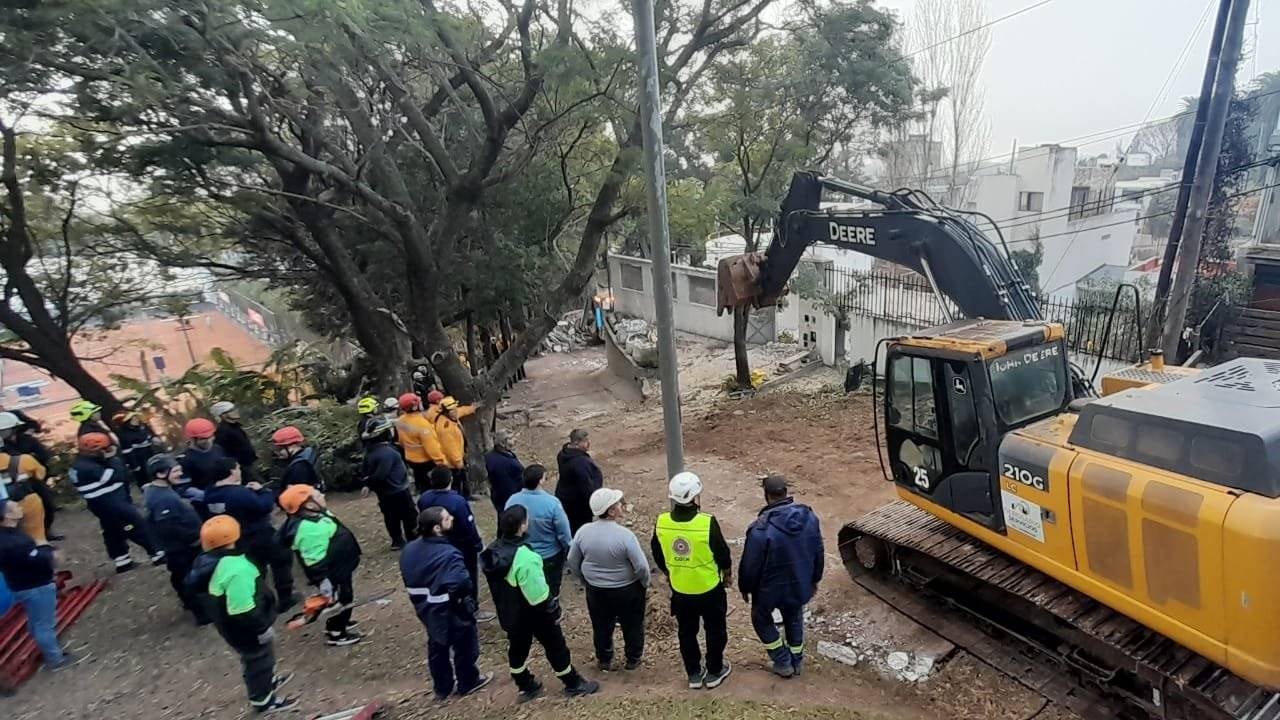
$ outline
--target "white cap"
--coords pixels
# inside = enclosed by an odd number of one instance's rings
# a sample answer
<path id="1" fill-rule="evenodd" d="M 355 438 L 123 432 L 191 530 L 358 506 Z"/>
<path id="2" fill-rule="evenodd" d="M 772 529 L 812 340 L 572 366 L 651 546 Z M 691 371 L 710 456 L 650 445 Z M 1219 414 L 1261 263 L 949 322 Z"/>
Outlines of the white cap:
<path id="1" fill-rule="evenodd" d="M 0 430 L 7 430 L 15 428 L 22 425 L 22 421 L 14 414 L 9 412 L 0 412 Z"/>
<path id="2" fill-rule="evenodd" d="M 227 413 L 234 411 L 236 408 L 235 404 L 229 401 L 220 401 L 213 404 L 210 411 L 212 416 L 216 419 Z"/>
<path id="3" fill-rule="evenodd" d="M 612 488 L 600 488 L 592 493 L 589 500 L 589 506 L 594 517 L 601 517 L 613 506 L 623 499 L 624 495 L 622 491 Z"/>
<path id="4" fill-rule="evenodd" d="M 691 504 L 696 497 L 701 494 L 703 487 L 702 482 L 696 474 L 687 471 L 676 474 L 669 482 L 669 498 L 682 505 Z"/>

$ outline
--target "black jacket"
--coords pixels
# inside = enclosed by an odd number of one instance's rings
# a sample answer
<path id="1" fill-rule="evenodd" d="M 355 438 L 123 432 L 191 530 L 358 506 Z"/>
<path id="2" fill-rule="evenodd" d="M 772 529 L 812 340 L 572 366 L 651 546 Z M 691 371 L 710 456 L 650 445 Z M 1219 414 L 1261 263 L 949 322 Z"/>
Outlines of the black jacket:
<path id="1" fill-rule="evenodd" d="M 256 491 L 242 485 L 212 485 L 205 491 L 204 501 L 209 513 L 213 515 L 225 514 L 235 519 L 240 525 L 242 537 L 245 543 L 259 543 L 269 541 L 273 536 L 274 529 L 271 523 L 271 515 L 276 505 L 276 497 L 271 491 L 265 488 Z"/>
<path id="2" fill-rule="evenodd" d="M 383 441 L 367 445 L 361 468 L 361 477 L 365 485 L 379 496 L 407 491 L 409 487 L 408 476 L 404 461 L 398 449 L 389 442 Z"/>
<path id="3" fill-rule="evenodd" d="M 179 462 L 183 469 L 183 474 L 189 479 L 192 486 L 201 490 L 206 490 L 216 482 L 215 476 L 215 465 L 222 459 L 227 457 L 222 448 L 215 444 L 208 450 L 200 450 L 190 446 L 179 458 Z"/>
<path id="4" fill-rule="evenodd" d="M 709 538 L 709 543 L 718 568 L 728 577 L 732 575 L 732 563 L 731 552 L 716 518 L 712 516 L 710 521 Z M 651 537 L 651 553 L 656 565 L 661 572 L 668 574 L 666 562 L 662 546 L 658 539 L 656 529 Z M 700 511 L 698 507 L 693 505 L 674 505 L 671 511 L 671 516 L 674 521 L 682 522 L 690 520 Z"/>
<path id="5" fill-rule="evenodd" d="M 281 477 L 281 489 L 296 484 L 306 484 L 321 490 L 325 490 L 325 485 L 317 467 L 317 450 L 313 447 L 305 447 L 288 460 Z"/>
<path id="6" fill-rule="evenodd" d="M 516 455 L 512 451 L 495 449 L 485 455 L 486 468 L 490 484 L 490 500 L 499 514 L 503 511 L 509 498 L 523 489 L 523 466 Z"/>
<path id="7" fill-rule="evenodd" d="M 156 436 L 150 427 L 145 424 L 134 425 L 127 423 L 118 428 L 117 435 L 120 442 L 119 454 L 128 468 L 134 472 L 136 477 L 142 482 L 146 482 L 146 465 L 148 460 L 159 451 L 156 447 Z"/>
<path id="8" fill-rule="evenodd" d="M 498 538 L 480 553 L 480 566 L 486 577 L 500 625 L 504 631 L 510 633 L 519 629 L 527 629 L 557 622 L 559 617 L 559 606 L 556 598 L 551 597 L 537 605 L 530 605 L 519 588 L 511 585 L 506 578 L 512 567 L 517 550 L 524 544 L 523 539 L 515 540 Z"/>
<path id="9" fill-rule="evenodd" d="M 593 519 L 589 502 L 592 493 L 603 486 L 603 477 L 601 471 L 586 451 L 566 444 L 556 457 L 559 474 L 555 495 L 561 501 L 573 532 Z"/>
<path id="10" fill-rule="evenodd" d="M 350 580 L 358 566 L 362 555 L 362 550 L 354 534 L 339 520 L 331 514 L 326 513 L 337 525 L 337 531 L 330 540 L 329 549 L 325 559 L 308 567 L 297 552 L 298 564 L 302 566 L 304 573 L 311 584 L 317 585 L 327 578 L 335 583 Z M 306 518 L 291 516 L 281 527 L 277 533 L 276 542 L 286 549 L 292 551 L 294 541 L 300 525 Z"/>
<path id="11" fill-rule="evenodd" d="M 3 452 L 12 455 L 29 454 L 47 468 L 51 457 L 48 449 L 33 435 L 26 432 L 19 431 L 3 444 Z"/>
<path id="12" fill-rule="evenodd" d="M 199 515 L 173 488 L 148 484 L 144 489 L 144 503 L 148 524 L 155 538 L 166 552 L 177 553 L 198 545 L 201 522 Z"/>
<path id="13" fill-rule="evenodd" d="M 54 580 L 54 566 L 53 549 L 50 545 L 37 546 L 31 538 L 18 528 L 0 527 L 0 572 L 9 588 L 14 591 L 29 590 L 51 584 Z"/>
<path id="14" fill-rule="evenodd" d="M 207 610 L 220 634 L 232 648 L 242 652 L 254 651 L 262 646 L 259 637 L 271 628 L 276 618 L 275 596 L 268 588 L 265 582 L 265 575 L 260 573 L 257 579 L 255 591 L 255 608 L 250 612 L 234 615 L 227 614 L 226 603 L 210 596 L 209 585 L 219 562 L 223 556 L 244 553 L 239 549 L 221 550 L 204 553 L 198 557 L 186 579 L 186 586 Z"/>
<path id="15" fill-rule="evenodd" d="M 247 434 L 239 424 L 231 423 L 224 420 L 218 424 L 215 434 L 215 445 L 221 448 L 227 457 L 234 458 L 244 471 L 249 471 L 257 460 L 258 456 Z"/>

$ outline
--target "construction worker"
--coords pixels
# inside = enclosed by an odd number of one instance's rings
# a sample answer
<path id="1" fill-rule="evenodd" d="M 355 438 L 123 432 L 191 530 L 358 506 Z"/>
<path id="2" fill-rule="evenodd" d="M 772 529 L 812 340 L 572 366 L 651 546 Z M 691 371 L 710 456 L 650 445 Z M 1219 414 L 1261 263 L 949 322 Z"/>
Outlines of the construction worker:
<path id="1" fill-rule="evenodd" d="M 366 446 L 360 473 L 363 485 L 362 496 L 366 496 L 371 492 L 377 495 L 379 508 L 394 551 L 403 548 L 407 539 L 412 541 L 416 536 L 417 512 L 410 488 L 407 469 L 401 455 L 393 444 L 395 429 L 394 421 L 381 415 L 375 415 L 367 426 L 364 434 L 370 444 Z"/>
<path id="2" fill-rule="evenodd" d="M 471 500 L 465 460 L 465 436 L 460 423 L 461 419 L 475 413 L 475 407 L 471 405 L 462 405 L 452 396 L 442 398 L 439 406 L 440 411 L 434 420 L 434 428 L 446 462 L 453 477 L 452 488 L 466 499 Z"/>
<path id="3" fill-rule="evenodd" d="M 204 613 L 204 608 L 188 590 L 185 581 L 200 551 L 199 535 L 202 521 L 190 504 L 179 495 L 175 488 L 182 481 L 182 468 L 171 455 L 159 454 L 148 459 L 147 472 L 150 480 L 144 488 L 144 505 L 147 521 L 158 544 L 165 551 L 165 563 L 170 575 L 170 581 L 184 608 L 194 615 L 198 624 L 203 625 L 211 621 Z"/>
<path id="4" fill-rule="evenodd" d="M 217 425 L 214 437 L 214 442 L 226 456 L 236 460 L 245 479 L 261 481 L 256 466 L 258 456 L 253 444 L 241 424 L 241 416 L 236 405 L 229 401 L 218 401 L 211 406 L 211 414 Z"/>
<path id="5" fill-rule="evenodd" d="M 590 496 L 603 486 L 603 474 L 589 454 L 590 440 L 588 432 L 582 429 L 573 429 L 570 434 L 567 442 L 557 454 L 558 479 L 555 494 L 561 501 L 569 518 L 571 534 L 576 534 L 579 528 L 592 521 L 593 516 L 590 509 Z"/>
<path id="6" fill-rule="evenodd" d="M 45 483 L 46 467 L 30 454 L 13 454 L 0 451 L 0 488 L 8 500 L 22 508 L 22 529 L 39 545 L 48 545 L 45 502 L 37 489 Z M 22 423 L 16 415 L 8 412 L 0 412 L 0 434 L 6 441 L 17 432 Z"/>
<path id="7" fill-rule="evenodd" d="M 281 549 L 276 541 L 276 530 L 270 519 L 276 506 L 275 494 L 254 480 L 244 485 L 238 464 L 233 459 L 224 457 L 218 461 L 214 471 L 215 483 L 204 492 L 204 502 L 211 516 L 226 514 L 234 518 L 241 529 L 242 537 L 240 544 L 246 556 L 257 565 L 263 577 L 270 568 L 280 610 L 284 611 L 302 600 L 293 593 L 292 557 L 289 552 Z"/>
<path id="8" fill-rule="evenodd" d="M 700 511 L 699 502 L 703 487 L 698 475 L 683 471 L 672 478 L 668 487 L 673 509 L 658 516 L 651 542 L 652 555 L 659 571 L 667 575 L 672 590 L 671 613 L 676 618 L 679 646 L 691 689 L 719 687 L 730 674 L 732 666 L 723 658 L 727 641 L 727 600 L 725 584 L 731 581 L 732 571 L 730 551 L 714 516 Z M 706 665 L 704 669 L 698 639 L 700 624 L 706 635 Z"/>
<path id="9" fill-rule="evenodd" d="M 513 435 L 510 430 L 502 429 L 495 434 L 494 447 L 485 457 L 486 469 L 490 486 L 490 499 L 497 514 L 505 508 L 508 499 L 523 488 L 523 477 L 524 467 L 515 453 L 513 447 Z"/>
<path id="10" fill-rule="evenodd" d="M 747 531 L 738 574 L 738 586 L 744 600 L 750 603 L 752 624 L 771 659 L 773 673 L 784 678 L 799 675 L 802 670 L 804 645 L 804 606 L 812 598 L 823 575 L 824 563 L 824 547 L 818 518 L 808 506 L 796 503 L 788 494 L 787 482 L 783 476 L 770 474 L 762 482 L 766 504 Z M 780 612 L 786 637 L 784 642 L 772 618 L 775 611 Z"/>
<path id="11" fill-rule="evenodd" d="M 89 401 L 81 399 L 71 406 L 69 413 L 72 419 L 78 423 L 77 436 L 93 432 L 103 433 L 112 438 L 112 442 L 118 447 L 119 443 L 114 432 L 102 418 L 102 407 Z"/>
<path id="12" fill-rule="evenodd" d="M 448 538 L 454 519 L 446 508 L 435 506 L 422 510 L 417 519 L 419 537 L 406 547 L 400 558 L 401 575 L 417 615 L 428 635 L 428 666 L 436 699 L 444 702 L 456 689 L 459 696 L 474 694 L 490 682 L 491 676 L 482 674 L 477 666 L 480 649 L 476 620 L 477 604 L 473 587 L 475 578 L 466 565 L 462 554 Z"/>
<path id="13" fill-rule="evenodd" d="M 357 436 L 366 449 L 371 443 L 367 433 L 371 424 L 379 415 L 380 404 L 374 396 L 364 396 L 359 399 L 356 405 L 359 418 L 357 425 Z"/>
<path id="14" fill-rule="evenodd" d="M 155 545 L 143 516 L 131 501 L 128 489 L 129 472 L 118 457 L 111 437 L 103 433 L 93 432 L 78 437 L 78 455 L 69 472 L 70 479 L 101 525 L 105 546 L 118 574 L 134 569 L 134 565 L 129 548 L 130 541 L 147 551 L 153 565 L 161 565 L 165 560 L 165 553 Z"/>
<path id="15" fill-rule="evenodd" d="M 220 635 L 239 656 L 250 706 L 259 714 L 268 714 L 291 709 L 297 705 L 297 699 L 277 695 L 280 688 L 292 679 L 293 674 L 275 674 L 274 636 L 273 624 L 277 615 L 275 599 L 267 588 L 260 570 L 237 545 L 240 538 L 240 525 L 229 515 L 219 515 L 206 521 L 199 532 L 202 551 L 187 579 L 188 586 L 205 604 Z"/>
<path id="16" fill-rule="evenodd" d="M 545 468 L 538 463 L 525 468 L 523 476 L 523 490 L 511 496 L 507 502 L 506 509 L 518 506 L 525 507 L 528 518 L 527 541 L 530 548 L 541 558 L 552 598 L 559 598 L 565 563 L 572 540 L 568 519 L 559 500 L 541 488 L 542 481 L 545 476 Z"/>
<path id="17" fill-rule="evenodd" d="M 592 494 L 591 507 L 595 520 L 582 528 L 574 537 L 567 559 L 567 567 L 583 581 L 598 666 L 603 671 L 613 670 L 614 648 L 613 636 L 616 625 L 621 625 L 625 646 L 625 669 L 630 670 L 638 669 L 643 655 L 646 599 L 651 577 L 649 563 L 635 534 L 619 522 L 624 513 L 621 490 L 603 488 Z"/>
<path id="18" fill-rule="evenodd" d="M 191 487 L 202 492 L 208 489 L 215 481 L 214 476 L 217 468 L 221 466 L 221 461 L 227 457 L 222 448 L 215 444 L 216 427 L 212 421 L 204 418 L 193 418 L 184 424 L 184 435 L 188 442 L 187 447 L 178 460 L 183 469 L 183 475 L 188 480 Z M 196 508 L 198 512 L 203 512 L 201 506 L 197 504 Z"/>
<path id="19" fill-rule="evenodd" d="M 419 511 L 434 507 L 441 507 L 449 511 L 452 518 L 451 529 L 447 537 L 462 554 L 468 571 L 473 579 L 473 598 L 478 590 L 478 556 L 483 547 L 483 542 L 476 526 L 473 513 L 467 500 L 450 488 L 452 476 L 449 470 L 443 467 L 437 467 L 432 470 L 430 477 L 431 489 L 419 497 L 417 506 Z"/>
<path id="20" fill-rule="evenodd" d="M 160 451 L 158 439 L 150 426 L 143 421 L 139 413 L 132 411 L 122 411 L 113 415 L 112 419 L 116 429 L 116 436 L 120 444 L 120 456 L 126 466 L 131 472 L 135 481 L 139 487 L 145 486 L 149 481 L 147 470 L 147 462 L 155 454 Z"/>
<path id="21" fill-rule="evenodd" d="M 446 461 L 432 423 L 424 412 L 421 396 L 411 393 L 407 393 L 400 396 L 398 403 L 401 413 L 396 423 L 398 441 L 404 452 L 405 461 L 412 473 L 416 492 L 421 493 L 426 492 L 430 487 L 429 473 L 438 464 L 444 465 Z"/>
<path id="22" fill-rule="evenodd" d="M 41 652 L 44 667 L 53 670 L 67 667 L 79 661 L 62 648 L 57 638 L 57 594 L 54 574 L 57 561 L 54 549 L 47 544 L 38 544 L 26 533 L 19 529 L 23 519 L 23 510 L 19 503 L 0 499 L 0 573 L 17 603 L 25 609 L 27 630 Z"/>
<path id="23" fill-rule="evenodd" d="M 272 441 L 276 458 L 284 464 L 281 480 L 281 489 L 297 484 L 309 485 L 323 492 L 326 486 L 317 466 L 318 459 L 315 447 L 305 445 L 305 436 L 296 426 L 286 426 L 273 433 Z"/>
<path id="24" fill-rule="evenodd" d="M 498 538 L 482 552 L 481 563 L 495 604 L 500 625 L 507 635 L 509 670 L 519 691 L 519 702 L 525 702 L 540 696 L 543 686 L 528 668 L 529 654 L 534 640 L 541 644 L 553 671 L 564 685 L 566 696 L 583 696 L 599 691 L 599 683 L 584 679 L 572 665 L 571 655 L 559 623 L 561 613 L 558 600 L 548 588 L 541 557 L 526 545 L 524 538 L 529 526 L 529 516 L 523 505 L 516 505 L 505 509 L 498 519 Z"/>
<path id="25" fill-rule="evenodd" d="M 332 605 L 326 611 L 326 642 L 329 646 L 340 647 L 356 644 L 362 640 L 362 635 L 353 629 L 351 619 L 354 596 L 353 576 L 361 558 L 361 548 L 353 533 L 328 511 L 324 495 L 314 487 L 302 483 L 285 487 L 279 498 L 280 506 L 289 516 L 279 533 L 279 542 L 295 553 L 308 579 Z"/>

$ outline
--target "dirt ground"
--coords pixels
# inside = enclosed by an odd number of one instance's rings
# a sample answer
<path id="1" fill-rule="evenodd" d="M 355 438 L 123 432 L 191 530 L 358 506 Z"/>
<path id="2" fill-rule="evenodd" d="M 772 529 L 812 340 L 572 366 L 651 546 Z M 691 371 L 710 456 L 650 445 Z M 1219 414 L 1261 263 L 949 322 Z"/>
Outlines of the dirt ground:
<path id="1" fill-rule="evenodd" d="M 505 643 L 495 622 L 481 625 L 482 669 L 497 676 L 490 688 L 477 696 L 440 705 L 432 700 L 425 665 L 425 635 L 408 602 L 373 499 L 331 497 L 331 506 L 356 532 L 366 552 L 356 584 L 358 599 L 381 598 L 355 611 L 368 640 L 351 648 L 327 649 L 318 624 L 299 631 L 278 630 L 279 669 L 299 672 L 287 691 L 302 698 L 300 709 L 283 717 L 313 718 L 380 698 L 389 705 L 389 718 L 531 719 L 609 717 L 763 719 L 791 715 L 833 719 L 980 718 L 986 720 L 1051 720 L 1071 717 L 963 652 L 954 653 L 928 681 L 905 683 L 883 677 L 869 662 L 850 667 L 820 657 L 812 650 L 819 640 L 843 641 L 828 619 L 893 613 L 850 581 L 839 564 L 834 538 L 841 525 L 892 496 L 876 458 L 868 396 L 845 396 L 834 389 L 835 375 L 817 375 L 745 401 L 722 400 L 716 392 L 724 353 L 716 351 L 716 367 L 689 374 L 684 388 L 687 462 L 705 480 L 704 508 L 718 516 L 737 557 L 745 529 L 761 505 L 756 477 L 768 470 L 787 474 L 799 499 L 819 512 L 827 541 L 828 571 L 814 603 L 805 676 L 783 681 L 766 672 L 766 658 L 750 628 L 748 607 L 732 592 L 728 656 L 735 672 L 721 689 L 697 692 L 685 689 L 661 575 L 650 595 L 644 667 L 632 673 L 601 673 L 594 667 L 582 591 L 573 579 L 565 580 L 563 625 L 579 669 L 604 685 L 600 696 L 567 702 L 555 694 L 520 707 L 505 671 Z M 63 673 L 40 673 L 13 697 L 0 700 L 0 714 L 18 720 L 65 718 L 249 718 L 237 661 L 212 628 L 198 628 L 178 609 L 163 569 L 142 567 L 117 578 L 64 637 L 73 650 L 91 653 L 91 659 Z M 609 380 L 600 351 L 539 357 L 528 365 L 529 380 L 515 387 L 508 406 L 525 410 L 530 424 L 515 427 L 520 458 L 554 467 L 554 455 L 572 427 L 586 427 L 608 484 L 627 493 L 628 522 L 647 544 L 655 514 L 665 507 L 665 459 L 658 400 L 643 402 Z M 73 510 L 60 517 L 70 569 L 80 578 L 111 573 L 91 515 Z M 484 498 L 474 508 L 483 535 L 491 538 L 495 511 Z M 555 682 L 537 649 L 532 666 L 553 691 Z"/>

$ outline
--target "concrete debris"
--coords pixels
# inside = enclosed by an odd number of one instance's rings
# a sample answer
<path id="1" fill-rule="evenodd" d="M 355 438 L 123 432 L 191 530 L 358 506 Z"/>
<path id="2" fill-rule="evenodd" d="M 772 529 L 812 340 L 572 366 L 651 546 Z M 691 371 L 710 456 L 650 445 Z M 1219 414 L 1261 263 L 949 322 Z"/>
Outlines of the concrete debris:
<path id="1" fill-rule="evenodd" d="M 842 645 L 823 640 L 817 643 L 817 651 L 819 655 L 843 664 L 851 666 L 855 666 L 859 664 L 859 656 L 856 651 Z"/>
<path id="2" fill-rule="evenodd" d="M 897 671 L 902 671 L 906 669 L 911 662 L 910 656 L 905 652 L 891 652 L 886 658 L 886 663 L 890 669 Z"/>
<path id="3" fill-rule="evenodd" d="M 582 313 L 579 309 L 565 314 L 544 340 L 540 348 L 541 352 L 552 352 L 556 353 L 571 352 L 576 349 L 587 345 L 593 340 L 592 333 L 581 325 Z"/>
<path id="4" fill-rule="evenodd" d="M 885 678 L 908 683 L 925 682 L 936 672 L 942 661 L 954 651 L 955 646 L 922 626 L 898 614 L 885 606 L 873 606 L 851 612 L 825 615 L 819 608 L 814 611 L 813 627 L 834 640 L 831 644 L 844 648 L 856 658 L 859 663 L 876 671 Z"/>

